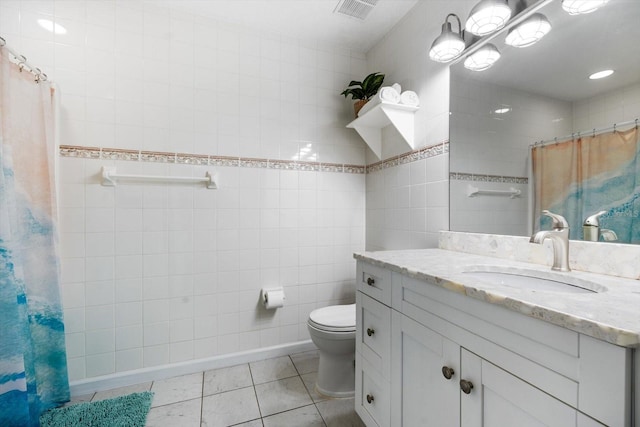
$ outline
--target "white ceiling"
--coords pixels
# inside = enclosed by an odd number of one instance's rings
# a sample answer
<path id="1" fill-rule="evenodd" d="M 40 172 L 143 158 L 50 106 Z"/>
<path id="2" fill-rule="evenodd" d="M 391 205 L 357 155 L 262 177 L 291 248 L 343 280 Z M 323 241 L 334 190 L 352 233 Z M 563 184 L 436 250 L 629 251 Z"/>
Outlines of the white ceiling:
<path id="1" fill-rule="evenodd" d="M 339 0 L 174 0 L 169 3 L 174 8 L 261 30 L 271 31 L 301 39 L 342 46 L 365 53 L 379 41 L 402 19 L 418 0 L 380 0 L 369 14 L 366 20 L 362 21 L 334 12 Z"/>

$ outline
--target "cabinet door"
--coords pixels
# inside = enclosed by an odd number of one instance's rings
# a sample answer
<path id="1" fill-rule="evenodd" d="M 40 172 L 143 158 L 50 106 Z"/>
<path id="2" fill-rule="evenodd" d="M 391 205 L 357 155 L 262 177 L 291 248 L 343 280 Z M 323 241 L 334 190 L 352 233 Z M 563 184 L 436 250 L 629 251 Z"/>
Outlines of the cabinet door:
<path id="1" fill-rule="evenodd" d="M 460 347 L 442 336 L 405 316 L 392 311 L 392 426 L 410 427 L 435 426 L 439 427 L 458 426 L 460 422 L 459 393 L 459 365 Z M 451 370 L 445 373 L 448 378 L 443 374 L 443 367 Z"/>
<path id="2" fill-rule="evenodd" d="M 465 349 L 461 349 L 462 379 L 472 384 L 468 394 L 462 391 L 462 383 L 460 394 L 461 416 L 461 427 L 502 427 L 507 426 L 530 427 L 565 427 L 578 425 L 578 411 L 545 393 L 533 386 L 490 363 Z"/>

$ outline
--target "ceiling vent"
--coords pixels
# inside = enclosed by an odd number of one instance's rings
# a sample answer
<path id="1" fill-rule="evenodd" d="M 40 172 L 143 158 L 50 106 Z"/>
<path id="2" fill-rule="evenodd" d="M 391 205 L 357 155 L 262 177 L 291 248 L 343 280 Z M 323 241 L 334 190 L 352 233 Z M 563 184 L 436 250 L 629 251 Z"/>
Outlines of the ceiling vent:
<path id="1" fill-rule="evenodd" d="M 340 0 L 334 11 L 336 13 L 344 15 L 361 20 L 365 20 L 370 12 L 378 2 L 380 0 Z"/>

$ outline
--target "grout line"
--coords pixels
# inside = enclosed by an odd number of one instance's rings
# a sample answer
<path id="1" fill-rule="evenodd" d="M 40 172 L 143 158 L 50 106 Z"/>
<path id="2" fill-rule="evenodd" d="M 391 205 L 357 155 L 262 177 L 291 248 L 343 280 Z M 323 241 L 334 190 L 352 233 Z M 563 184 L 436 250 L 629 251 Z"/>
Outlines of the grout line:
<path id="1" fill-rule="evenodd" d="M 295 370 L 298 372 L 298 375 L 303 384 L 303 386 L 311 400 L 312 404 L 315 408 L 322 421 L 325 427 L 326 425 L 327 427 L 327 423 L 319 409 L 316 402 L 311 394 L 311 393 L 307 387 L 298 369 L 290 355 L 288 355 L 291 360 Z M 304 405 L 307 406 L 311 406 L 309 405 Z"/>
<path id="2" fill-rule="evenodd" d="M 257 394 L 255 381 L 254 380 L 253 374 L 250 363 L 247 363 L 251 377 L 252 384 L 256 401 L 258 408 L 260 416 L 261 422 L 263 417 L 262 412 Z"/>
<path id="3" fill-rule="evenodd" d="M 204 397 L 205 377 L 205 371 L 202 371 L 202 383 L 200 401 L 200 413 L 199 422 L 202 426 L 204 407 Z"/>

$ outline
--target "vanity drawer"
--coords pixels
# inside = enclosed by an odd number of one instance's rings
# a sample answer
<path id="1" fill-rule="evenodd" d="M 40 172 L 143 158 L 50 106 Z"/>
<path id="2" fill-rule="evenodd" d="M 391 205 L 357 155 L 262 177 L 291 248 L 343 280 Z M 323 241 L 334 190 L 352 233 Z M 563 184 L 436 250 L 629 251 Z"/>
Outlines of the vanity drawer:
<path id="1" fill-rule="evenodd" d="M 357 367 L 356 365 L 356 379 L 355 410 L 368 427 L 390 427 L 390 387 L 389 382 L 381 377 L 375 369 L 369 362 L 356 352 Z"/>
<path id="2" fill-rule="evenodd" d="M 357 265 L 357 274 L 356 281 L 358 290 L 378 301 L 388 306 L 391 306 L 391 294 L 392 276 L 391 271 L 362 261 L 359 261 Z"/>
<path id="3" fill-rule="evenodd" d="M 371 364 L 375 371 L 380 373 L 384 378 L 389 379 L 390 373 L 391 309 L 369 297 L 361 292 L 357 292 L 356 297 L 356 305 L 357 309 L 356 322 L 356 350 Z"/>

